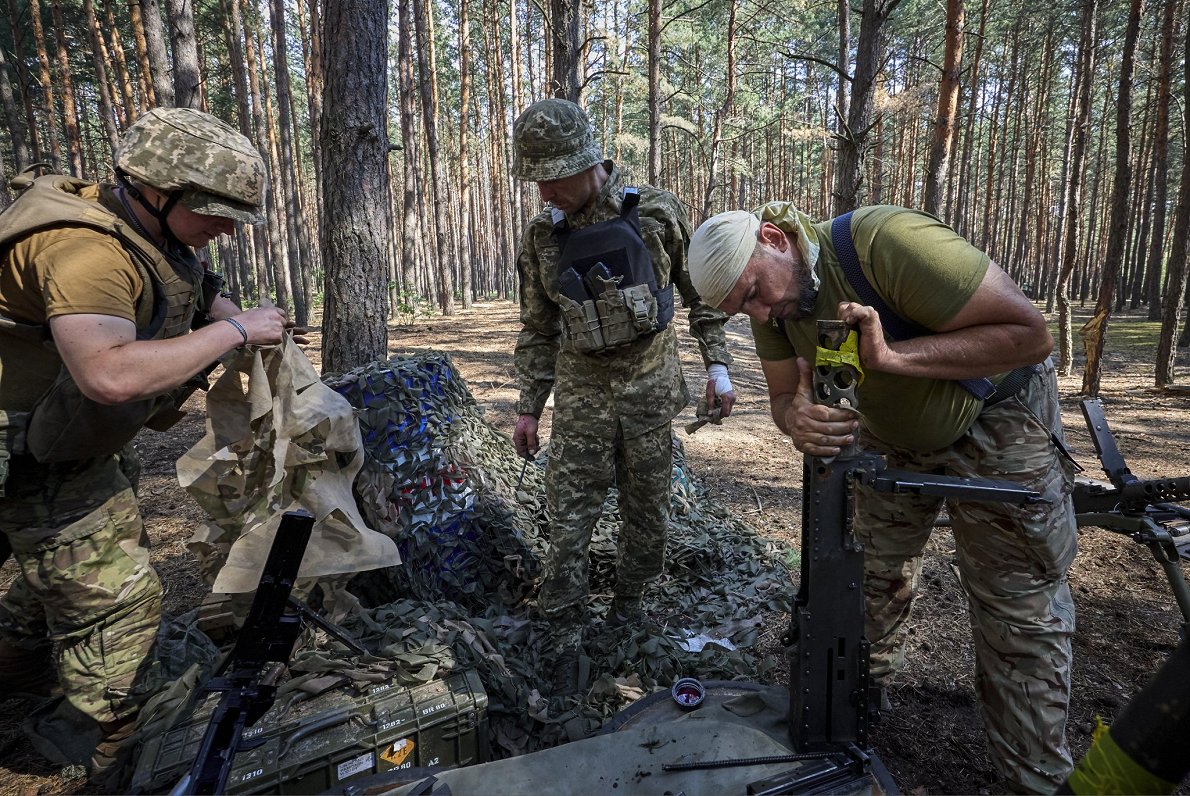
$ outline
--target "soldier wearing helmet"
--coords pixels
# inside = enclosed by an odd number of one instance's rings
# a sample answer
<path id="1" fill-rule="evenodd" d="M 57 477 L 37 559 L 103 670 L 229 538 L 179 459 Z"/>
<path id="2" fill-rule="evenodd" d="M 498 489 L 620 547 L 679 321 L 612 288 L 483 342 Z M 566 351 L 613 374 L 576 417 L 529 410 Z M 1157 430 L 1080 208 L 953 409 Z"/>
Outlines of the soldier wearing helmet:
<path id="1" fill-rule="evenodd" d="M 144 425 L 163 431 L 181 416 L 176 403 L 185 386 L 226 352 L 243 345 L 280 343 L 286 326 L 284 312 L 270 307 L 243 312 L 218 289 L 222 281 L 202 266 L 193 249 L 260 217 L 264 185 L 263 161 L 245 138 L 212 116 L 185 107 L 151 109 L 124 132 L 116 154 L 117 184 L 97 184 L 59 175 L 13 180 L 21 195 L 0 216 L 0 546 L 10 548 L 21 573 L 0 600 L 0 694 L 61 692 L 74 707 L 97 723 L 99 742 L 90 763 L 94 783 L 116 789 L 142 698 L 160 616 L 162 589 L 153 569 L 135 495 L 138 468 L 130 440 Z"/>
<path id="2" fill-rule="evenodd" d="M 539 598 L 540 611 L 551 623 L 555 652 L 554 695 L 565 696 L 581 689 L 582 630 L 588 593 L 588 546 L 608 488 L 617 485 L 622 523 L 614 596 L 607 620 L 619 624 L 640 622 L 645 588 L 663 569 L 672 462 L 671 421 L 690 401 L 679 362 L 673 305 L 673 291 L 680 293 L 708 375 L 702 413 L 718 418 L 729 415 L 735 398 L 726 370 L 730 362 L 723 325 L 727 317 L 702 301 L 692 285 L 686 266 L 690 226 L 683 208 L 674 195 L 647 185 L 627 185 L 616 166 L 600 155 L 587 114 L 573 102 L 549 98 L 530 105 L 514 122 L 514 177 L 535 183 L 547 207 L 524 230 L 519 258 L 522 328 L 514 354 L 520 385 L 514 441 L 520 456 L 533 457 L 539 451 L 538 422 L 552 390 L 554 394 L 553 422 L 546 479 L 551 536 Z"/>

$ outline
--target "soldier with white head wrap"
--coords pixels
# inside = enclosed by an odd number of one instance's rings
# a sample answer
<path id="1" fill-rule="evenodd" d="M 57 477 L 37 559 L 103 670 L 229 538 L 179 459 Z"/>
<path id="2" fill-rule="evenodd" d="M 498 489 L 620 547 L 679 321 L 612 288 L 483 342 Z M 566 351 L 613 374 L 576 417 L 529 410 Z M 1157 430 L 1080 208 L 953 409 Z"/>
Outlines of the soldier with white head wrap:
<path id="1" fill-rule="evenodd" d="M 221 290 L 221 278 L 206 269 L 193 251 L 244 222 L 255 223 L 263 217 L 264 161 L 244 136 L 210 115 L 186 108 L 155 108 L 124 131 L 114 159 L 119 184 L 97 184 L 60 175 L 18 176 L 12 183 L 21 193 L 0 217 L 0 531 L 21 572 L 0 601 L 0 693 L 61 691 L 74 708 L 97 723 L 99 743 L 91 759 L 90 776 L 97 786 L 116 790 L 129 751 L 160 617 L 162 589 L 152 567 L 135 493 L 138 470 L 130 441 L 143 426 L 164 430 L 180 417 L 177 404 L 187 384 L 222 355 L 244 344 L 278 344 L 287 325 L 283 311 L 269 307 L 242 312 Z"/>
<path id="2" fill-rule="evenodd" d="M 884 453 L 893 468 L 930 473 L 1015 480 L 1043 494 L 1049 504 L 1025 507 L 947 499 L 957 550 L 958 570 L 969 599 L 976 654 L 976 685 L 987 731 L 992 762 L 1013 792 L 1053 792 L 1070 770 L 1071 760 L 1064 733 L 1069 695 L 1074 608 L 1065 576 L 1076 552 L 1076 529 L 1069 493 L 1073 485 L 1073 464 L 1064 450 L 1054 368 L 1048 358 L 1053 342 L 1039 311 L 989 258 L 932 216 L 898 207 L 868 207 L 818 225 L 787 202 L 772 202 L 753 212 L 733 211 L 710 218 L 694 232 L 690 249 L 690 276 L 704 299 L 729 313 L 747 313 L 769 391 L 773 420 L 805 455 L 834 456 L 853 442 Z M 865 633 L 871 644 L 871 674 L 885 685 L 903 662 L 910 611 L 926 544 L 942 499 L 879 493 L 857 486 L 855 532 L 865 545 Z M 816 403 L 811 389 L 817 320 L 841 319 L 859 330 L 859 360 L 865 376 L 857 388 L 860 414 Z"/>

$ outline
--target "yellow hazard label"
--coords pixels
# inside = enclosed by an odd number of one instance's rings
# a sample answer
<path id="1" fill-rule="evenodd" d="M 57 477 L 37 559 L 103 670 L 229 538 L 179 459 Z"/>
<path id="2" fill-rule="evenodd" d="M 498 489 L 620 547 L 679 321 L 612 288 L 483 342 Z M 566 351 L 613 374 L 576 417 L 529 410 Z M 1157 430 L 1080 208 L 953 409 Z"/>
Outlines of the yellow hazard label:
<path id="1" fill-rule="evenodd" d="M 415 743 L 411 740 L 406 738 L 396 741 L 385 749 L 381 754 L 381 758 L 390 764 L 395 767 L 399 766 L 409 758 L 415 747 Z"/>

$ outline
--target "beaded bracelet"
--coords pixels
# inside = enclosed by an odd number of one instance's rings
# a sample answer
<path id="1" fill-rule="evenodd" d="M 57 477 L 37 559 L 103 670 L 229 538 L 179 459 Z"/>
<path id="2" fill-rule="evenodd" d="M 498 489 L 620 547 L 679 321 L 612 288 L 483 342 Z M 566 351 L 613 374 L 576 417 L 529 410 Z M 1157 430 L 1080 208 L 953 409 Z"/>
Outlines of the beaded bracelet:
<path id="1" fill-rule="evenodd" d="M 242 336 L 243 340 L 243 345 L 248 345 L 248 334 L 243 325 L 233 318 L 228 317 L 223 319 L 237 329 Z"/>

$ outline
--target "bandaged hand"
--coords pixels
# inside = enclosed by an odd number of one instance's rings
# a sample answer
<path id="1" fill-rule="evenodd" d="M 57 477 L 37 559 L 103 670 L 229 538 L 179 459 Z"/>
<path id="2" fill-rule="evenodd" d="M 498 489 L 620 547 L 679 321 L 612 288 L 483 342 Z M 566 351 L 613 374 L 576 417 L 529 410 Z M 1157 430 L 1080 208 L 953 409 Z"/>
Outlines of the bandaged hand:
<path id="1" fill-rule="evenodd" d="M 706 400 L 709 407 L 717 406 L 721 409 L 720 418 L 729 416 L 736 400 L 736 396 L 728 374 L 727 366 L 721 363 L 712 363 L 707 370 Z"/>

